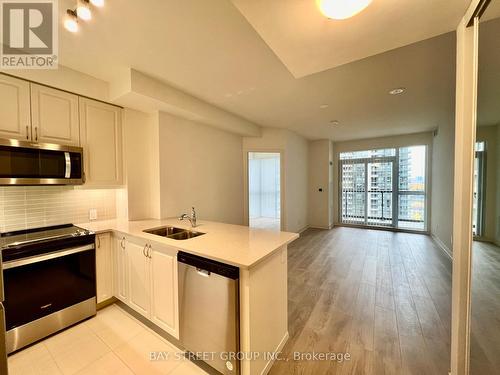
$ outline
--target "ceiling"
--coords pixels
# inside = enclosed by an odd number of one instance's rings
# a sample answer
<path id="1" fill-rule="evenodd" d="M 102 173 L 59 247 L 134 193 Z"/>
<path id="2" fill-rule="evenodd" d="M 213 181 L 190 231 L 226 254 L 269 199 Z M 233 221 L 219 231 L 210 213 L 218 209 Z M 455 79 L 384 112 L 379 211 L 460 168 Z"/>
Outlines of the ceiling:
<path id="1" fill-rule="evenodd" d="M 219 107 L 263 126 L 291 129 L 309 139 L 329 138 L 337 141 L 417 132 L 435 129 L 440 123 L 452 121 L 454 112 L 455 60 L 455 38 L 453 32 L 300 78 L 295 78 L 230 0 L 147 0 L 119 2 L 106 1 L 106 6 L 96 11 L 91 22 L 82 25 L 80 32 L 73 34 L 61 28 L 59 54 L 61 64 L 110 82 L 120 69 L 131 67 Z M 450 19 L 463 12 L 463 0 L 453 0 L 457 8 L 444 18 L 450 23 L 449 30 L 433 31 L 444 32 L 453 29 Z M 75 0 L 61 0 L 59 4 L 61 17 L 67 8 L 74 8 Z M 397 96 L 387 95 L 390 89 L 403 86 L 407 89 L 404 94 Z M 405 29 L 405 25 L 392 23 L 391 34 L 397 34 Z M 435 0 L 408 0 L 412 8 L 418 3 L 434 4 Z M 376 4 L 392 0 L 374 0 L 373 9 L 378 9 Z M 429 23 L 432 19 L 420 19 L 420 25 Z M 338 120 L 340 124 L 335 126 L 330 124 L 330 120 Z M 388 34 L 372 35 L 375 40 Z M 342 28 L 342 33 L 351 33 L 349 28 Z M 321 104 L 328 104 L 328 108 L 320 109 Z M 267 3 L 285 3 L 267 0 Z"/>
<path id="2" fill-rule="evenodd" d="M 398 0 L 375 0 L 364 10 L 354 17 L 344 20 L 336 20 L 328 19 L 319 12 L 315 1 L 293 0 L 232 0 L 235 5 L 283 63 L 296 78 L 302 77 L 423 40 L 454 30 L 468 7 L 470 0 L 433 0 L 429 1 L 415 0 L 404 1 Z"/>

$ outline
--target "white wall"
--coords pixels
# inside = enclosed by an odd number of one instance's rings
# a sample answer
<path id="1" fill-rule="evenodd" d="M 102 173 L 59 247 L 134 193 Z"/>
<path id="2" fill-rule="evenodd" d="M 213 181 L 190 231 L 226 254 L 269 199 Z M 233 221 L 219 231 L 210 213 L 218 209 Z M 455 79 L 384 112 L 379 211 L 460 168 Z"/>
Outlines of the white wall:
<path id="1" fill-rule="evenodd" d="M 299 232 L 308 226 L 308 143 L 306 139 L 293 132 L 287 130 L 270 128 L 262 128 L 262 137 L 247 137 L 243 138 L 243 148 L 245 156 L 248 151 L 269 151 L 273 152 L 280 151 L 284 153 L 284 186 L 282 189 L 285 201 L 284 213 L 282 218 L 285 230 L 293 232 Z M 248 215 L 247 210 L 245 206 L 245 216 Z"/>
<path id="2" fill-rule="evenodd" d="M 168 217 L 177 216 L 185 212 L 189 213 L 192 205 L 196 207 L 199 218 L 237 224 L 243 224 L 243 175 L 242 152 L 242 137 L 215 128 L 179 118 L 166 113 L 160 112 L 159 119 L 159 150 L 161 217 Z"/>
<path id="3" fill-rule="evenodd" d="M 437 134 L 433 139 L 432 160 L 432 183 L 431 192 L 432 196 L 431 211 L 431 233 L 440 244 L 445 246 L 451 255 L 452 249 L 453 219 L 454 175 L 454 147 L 455 137 L 453 119 L 447 123 L 443 123 L 438 127 Z"/>
<path id="4" fill-rule="evenodd" d="M 129 109 L 124 109 L 122 118 L 123 128 L 124 172 L 126 183 L 126 203 L 128 207 L 128 218 L 131 220 L 137 220 L 149 218 L 160 218 L 159 181 L 159 171 L 156 160 L 159 156 L 153 151 L 158 150 L 158 114 L 147 114 L 137 111 Z"/>
<path id="5" fill-rule="evenodd" d="M 333 161 L 333 153 L 332 142 L 329 140 L 318 140 L 309 142 L 309 182 L 308 208 L 309 210 L 309 226 L 319 228 L 330 228 L 332 224 L 333 192 L 333 166 L 329 164 Z"/>

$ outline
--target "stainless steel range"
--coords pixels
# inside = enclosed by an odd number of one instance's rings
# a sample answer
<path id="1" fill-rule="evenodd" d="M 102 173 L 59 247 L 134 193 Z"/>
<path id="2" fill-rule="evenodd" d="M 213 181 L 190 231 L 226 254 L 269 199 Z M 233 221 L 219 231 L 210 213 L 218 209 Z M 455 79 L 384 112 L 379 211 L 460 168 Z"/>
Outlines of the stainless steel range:
<path id="1" fill-rule="evenodd" d="M 0 233 L 0 245 L 3 261 L 3 273 L 5 297 L 6 351 L 11 353 L 42 338 L 96 314 L 95 234 L 88 231 L 69 224 L 65 225 L 5 233 Z"/>

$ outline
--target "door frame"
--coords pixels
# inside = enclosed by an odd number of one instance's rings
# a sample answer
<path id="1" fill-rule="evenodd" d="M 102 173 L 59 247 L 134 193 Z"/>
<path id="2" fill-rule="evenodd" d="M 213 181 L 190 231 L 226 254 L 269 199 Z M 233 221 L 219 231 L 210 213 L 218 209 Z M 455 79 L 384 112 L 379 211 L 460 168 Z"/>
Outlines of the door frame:
<path id="1" fill-rule="evenodd" d="M 243 167 L 244 173 L 243 177 L 244 201 L 244 225 L 249 226 L 249 193 L 248 189 L 249 177 L 248 158 L 250 152 L 259 153 L 280 153 L 280 230 L 285 232 L 286 228 L 285 188 L 285 149 L 267 148 L 249 148 L 243 150 Z"/>
<path id="2" fill-rule="evenodd" d="M 473 0 L 457 28 L 456 89 L 454 173 L 453 234 L 452 240 L 453 248 L 451 343 L 451 375 L 465 375 L 469 374 L 470 356 L 471 295 L 472 237 L 472 215 L 474 159 L 476 136 L 477 102 L 478 70 L 478 40 L 479 18 L 487 7 L 489 0 Z"/>

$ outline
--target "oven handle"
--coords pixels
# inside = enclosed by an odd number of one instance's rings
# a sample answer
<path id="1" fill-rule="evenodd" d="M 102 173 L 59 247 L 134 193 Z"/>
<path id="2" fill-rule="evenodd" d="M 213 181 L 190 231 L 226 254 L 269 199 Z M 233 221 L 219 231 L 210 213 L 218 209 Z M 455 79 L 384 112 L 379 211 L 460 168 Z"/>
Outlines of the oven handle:
<path id="1" fill-rule="evenodd" d="M 36 263 L 61 257 L 91 250 L 95 248 L 94 244 L 89 244 L 89 245 L 78 247 L 72 248 L 62 251 L 57 251 L 45 254 L 38 256 L 29 257 L 16 260 L 8 261 L 3 262 L 3 270 L 14 268 L 27 265 Z"/>

